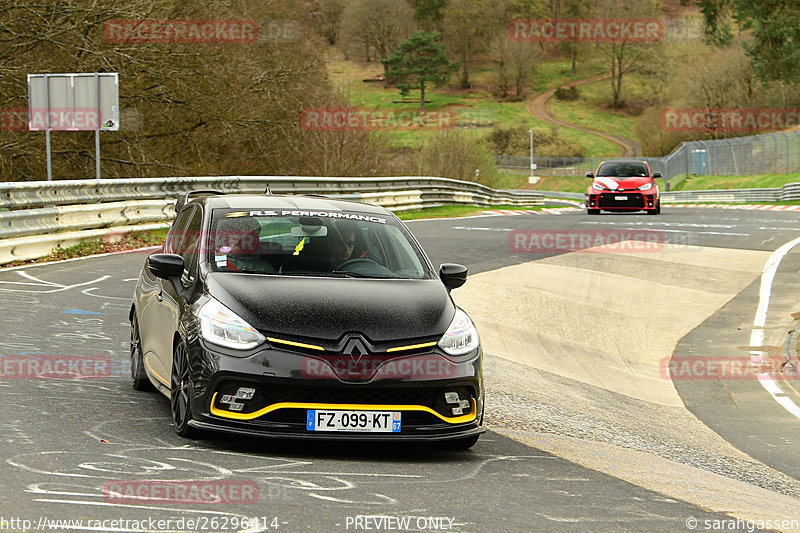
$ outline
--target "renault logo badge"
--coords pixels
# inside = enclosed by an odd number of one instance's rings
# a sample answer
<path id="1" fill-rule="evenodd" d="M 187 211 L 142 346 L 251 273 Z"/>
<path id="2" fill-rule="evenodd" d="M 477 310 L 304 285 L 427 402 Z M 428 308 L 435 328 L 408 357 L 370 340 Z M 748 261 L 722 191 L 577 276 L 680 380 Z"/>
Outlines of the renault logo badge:
<path id="1" fill-rule="evenodd" d="M 353 361 L 357 363 L 363 355 L 367 355 L 368 351 L 363 341 L 359 338 L 353 337 L 348 340 L 344 347 L 343 352 L 344 355 L 349 355 Z"/>

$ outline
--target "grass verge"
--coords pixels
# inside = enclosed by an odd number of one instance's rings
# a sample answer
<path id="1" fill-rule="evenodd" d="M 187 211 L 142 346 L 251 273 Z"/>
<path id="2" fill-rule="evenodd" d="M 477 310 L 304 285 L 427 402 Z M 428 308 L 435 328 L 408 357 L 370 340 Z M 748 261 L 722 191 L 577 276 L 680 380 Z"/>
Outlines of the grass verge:
<path id="1" fill-rule="evenodd" d="M 716 189 L 735 189 L 768 188 L 780 187 L 786 184 L 791 183 L 800 182 L 800 173 L 792 173 L 788 174 L 762 174 L 747 176 L 691 176 L 679 182 L 672 190 L 677 191 L 707 190 Z"/>
<path id="2" fill-rule="evenodd" d="M 550 108 L 556 116 L 571 123 L 631 139 L 636 139 L 634 128 L 637 118 L 616 110 L 608 109 L 608 103 L 611 99 L 609 84 L 608 80 L 601 81 L 579 87 L 580 99 L 573 101 L 563 101 L 553 98 L 549 101 Z"/>
<path id="3" fill-rule="evenodd" d="M 526 110 L 526 102 L 498 102 L 485 87 L 491 85 L 492 69 L 476 69 L 473 81 L 485 88 L 466 92 L 455 91 L 451 89 L 437 89 L 426 92 L 426 112 L 451 113 L 455 120 L 455 127 L 466 130 L 472 135 L 481 139 L 486 137 L 495 125 L 520 125 L 526 128 L 536 127 L 549 129 L 552 125 L 536 119 Z M 382 67 L 375 65 L 366 65 L 351 61 L 340 60 L 329 62 L 329 73 L 353 106 L 360 109 L 375 110 L 397 114 L 404 113 L 407 118 L 419 112 L 419 103 L 412 101 L 397 104 L 401 97 L 397 88 L 384 86 L 381 82 L 366 83 L 362 81 L 382 74 Z M 576 76 L 571 76 L 567 62 L 544 63 L 535 80 L 536 90 L 543 90 L 570 80 L 589 76 L 602 69 L 594 67 L 582 67 Z M 558 133 L 582 146 L 586 157 L 616 156 L 620 150 L 612 143 L 597 136 L 566 128 L 558 128 Z M 409 129 L 386 127 L 384 131 L 391 146 L 416 148 L 425 144 L 426 140 L 441 128 L 434 127 L 414 127 Z M 413 98 L 417 93 L 412 91 L 408 97 Z"/>
<path id="4" fill-rule="evenodd" d="M 539 210 L 543 209 L 543 206 L 512 206 L 508 205 L 486 206 L 462 205 L 456 205 L 454 206 L 443 206 L 411 210 L 399 211 L 394 213 L 402 220 L 412 220 L 432 218 L 443 218 L 468 216 L 480 214 L 486 210 L 507 209 L 516 209 Z"/>

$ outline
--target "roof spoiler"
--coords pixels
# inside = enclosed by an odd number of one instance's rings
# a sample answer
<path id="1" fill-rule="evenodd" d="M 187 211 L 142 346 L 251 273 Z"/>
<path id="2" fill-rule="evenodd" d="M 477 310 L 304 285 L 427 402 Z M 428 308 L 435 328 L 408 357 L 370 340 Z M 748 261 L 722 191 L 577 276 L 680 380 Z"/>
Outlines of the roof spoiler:
<path id="1" fill-rule="evenodd" d="M 179 212 L 192 197 L 206 195 L 223 195 L 227 193 L 219 190 L 208 189 L 210 190 L 204 190 L 190 191 L 183 195 L 178 197 L 176 201 L 175 210 L 176 213 Z"/>

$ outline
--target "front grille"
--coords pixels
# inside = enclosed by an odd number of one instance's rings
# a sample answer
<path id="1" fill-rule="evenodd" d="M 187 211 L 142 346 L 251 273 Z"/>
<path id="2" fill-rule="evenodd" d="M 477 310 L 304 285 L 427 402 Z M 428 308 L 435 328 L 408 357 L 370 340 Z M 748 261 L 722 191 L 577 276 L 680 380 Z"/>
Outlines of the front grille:
<path id="1" fill-rule="evenodd" d="M 243 401 L 244 406 L 241 413 L 245 414 L 255 412 L 267 406 L 279 403 L 369 404 L 367 405 L 419 405 L 431 408 L 444 416 L 452 417 L 452 406 L 445 403 L 444 392 L 458 392 L 461 397 L 466 399 L 475 397 L 475 391 L 471 386 L 427 387 L 382 387 L 353 385 L 333 387 L 305 385 L 256 384 L 230 380 L 225 380 L 216 387 L 217 394 L 216 407 L 227 410 L 227 406 L 220 402 L 223 395 L 235 395 L 239 387 L 255 388 L 255 394 L 251 400 Z M 295 411 L 295 409 L 280 409 L 263 416 L 267 420 L 276 420 L 287 415 L 284 411 Z M 430 420 L 438 420 L 432 414 L 418 413 Z"/>
<path id="2" fill-rule="evenodd" d="M 342 353 L 347 346 L 350 340 L 357 338 L 361 340 L 366 352 L 359 355 L 390 356 L 404 356 L 430 353 L 435 349 L 435 345 L 419 347 L 391 352 L 387 352 L 387 350 L 436 342 L 439 338 L 415 338 L 378 342 L 374 342 L 367 338 L 359 335 L 346 334 L 336 340 L 316 338 L 306 338 L 261 330 L 260 332 L 270 339 L 270 343 L 273 348 L 301 354 L 327 357 L 332 356 L 351 355 Z M 315 349 L 310 346 L 321 348 L 323 350 Z"/>
<path id="3" fill-rule="evenodd" d="M 621 208 L 644 208 L 644 200 L 642 195 L 638 193 L 633 193 L 627 192 L 625 193 L 618 193 L 604 194 L 600 195 L 599 204 L 599 208 L 612 208 L 616 207 Z M 626 200 L 620 200 L 616 197 L 626 197 Z"/>

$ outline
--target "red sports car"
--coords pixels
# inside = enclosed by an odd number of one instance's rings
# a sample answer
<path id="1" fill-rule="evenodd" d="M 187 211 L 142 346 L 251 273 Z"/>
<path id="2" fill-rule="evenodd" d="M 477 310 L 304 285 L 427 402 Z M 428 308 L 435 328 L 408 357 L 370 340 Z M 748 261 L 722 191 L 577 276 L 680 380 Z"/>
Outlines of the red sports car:
<path id="1" fill-rule="evenodd" d="M 654 178 L 661 178 L 661 173 L 651 173 L 650 168 L 647 162 L 638 160 L 626 161 L 614 160 L 601 162 L 598 167 L 596 173 L 587 172 L 586 177 L 594 178 L 588 190 L 586 202 L 587 214 L 599 214 L 601 210 L 610 211 L 637 211 L 644 210 L 650 215 L 660 214 L 660 192 Z"/>

